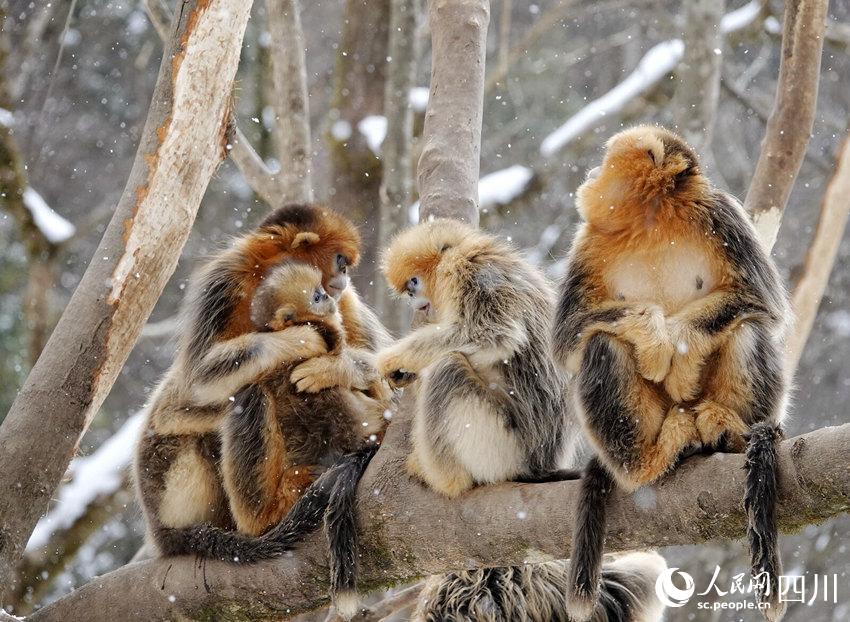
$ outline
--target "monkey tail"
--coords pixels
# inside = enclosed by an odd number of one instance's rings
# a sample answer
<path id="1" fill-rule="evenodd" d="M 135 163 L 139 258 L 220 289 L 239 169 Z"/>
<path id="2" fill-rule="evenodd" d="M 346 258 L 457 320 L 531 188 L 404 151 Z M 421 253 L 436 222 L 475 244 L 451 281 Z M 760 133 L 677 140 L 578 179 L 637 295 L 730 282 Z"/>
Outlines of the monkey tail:
<path id="1" fill-rule="evenodd" d="M 746 473 L 746 488 L 744 502 L 748 518 L 747 532 L 751 557 L 751 570 L 757 586 L 756 593 L 759 603 L 767 603 L 767 608 L 761 611 L 769 622 L 776 622 L 784 616 L 787 604 L 780 599 L 778 580 L 783 570 L 778 545 L 778 533 L 776 515 L 778 499 L 776 443 L 781 436 L 781 430 L 771 422 L 761 422 L 754 425 L 749 433 L 745 467 Z"/>
<path id="2" fill-rule="evenodd" d="M 360 600 L 357 590 L 358 529 L 355 506 L 357 486 L 376 448 L 372 446 L 348 456 L 350 467 L 345 469 L 336 480 L 330 492 L 330 499 L 325 517 L 325 534 L 328 544 L 331 575 L 331 595 L 338 614 L 348 621 L 359 611 Z"/>
<path id="3" fill-rule="evenodd" d="M 600 581 L 605 537 L 607 500 L 615 484 L 609 473 L 595 456 L 589 461 L 582 481 L 571 554 L 571 561 L 566 589 L 566 608 L 571 620 L 582 622 L 590 620 L 600 598 Z"/>
<path id="4" fill-rule="evenodd" d="M 564 605 L 563 595 L 569 576 L 569 561 L 560 560 L 549 562 L 502 568 L 487 568 L 432 577 L 427 581 L 419 600 L 418 608 L 413 618 L 416 622 L 458 622 L 472 620 L 479 622 L 500 622 L 518 620 L 530 622 L 573 622 Z M 600 597 L 591 618 L 592 622 L 657 622 L 661 617 L 664 607 L 657 597 L 655 591 L 656 578 L 667 568 L 665 560 L 656 552 L 631 552 L 603 565 L 601 570 Z"/>
<path id="5" fill-rule="evenodd" d="M 354 478 L 356 484 L 377 447 L 370 446 L 346 455 L 313 482 L 278 524 L 261 536 L 251 536 L 208 525 L 196 525 L 180 528 L 159 527 L 155 532 L 156 542 L 161 553 L 166 556 L 190 555 L 242 564 L 248 564 L 279 557 L 291 550 L 305 537 L 315 531 L 321 524 L 326 512 L 330 511 L 335 502 L 333 492 L 338 481 Z"/>

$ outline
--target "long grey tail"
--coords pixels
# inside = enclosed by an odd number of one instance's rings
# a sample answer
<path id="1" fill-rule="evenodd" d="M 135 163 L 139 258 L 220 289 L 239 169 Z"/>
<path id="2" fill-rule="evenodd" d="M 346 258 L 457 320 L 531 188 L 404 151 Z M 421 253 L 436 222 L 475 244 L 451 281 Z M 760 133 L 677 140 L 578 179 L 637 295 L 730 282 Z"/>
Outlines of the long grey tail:
<path id="1" fill-rule="evenodd" d="M 514 567 L 482 569 L 435 577 L 428 580 L 421 596 L 419 607 L 413 619 L 419 622 L 458 622 L 472 620 L 479 622 L 511 622 L 517 620 L 532 622 L 573 622 L 565 607 L 563 596 L 569 577 L 569 562 L 562 560 Z M 599 598 L 591 617 L 592 622 L 655 622 L 660 619 L 664 608 L 655 593 L 656 578 L 668 567 L 663 558 L 655 552 L 634 552 L 602 565 Z"/>
<path id="2" fill-rule="evenodd" d="M 251 536 L 207 525 L 198 525 L 182 528 L 159 527 L 154 533 L 159 550 L 165 556 L 186 555 L 196 555 L 206 559 L 214 559 L 245 564 L 276 558 L 291 550 L 305 537 L 318 529 L 326 513 L 337 510 L 333 507 L 337 500 L 332 493 L 340 480 L 348 481 L 352 476 L 357 482 L 377 447 L 369 446 L 345 456 L 313 482 L 280 523 L 261 536 Z"/>
<path id="3" fill-rule="evenodd" d="M 371 452 L 363 452 L 359 454 L 350 454 L 350 468 L 346 468 L 335 481 L 330 493 L 330 501 L 325 517 L 325 535 L 328 543 L 331 577 L 331 595 L 337 612 L 346 619 L 353 617 L 359 610 L 360 600 L 357 592 L 358 550 L 358 528 L 356 510 L 356 493 L 358 484 L 374 452 L 374 448 Z"/>
<path id="4" fill-rule="evenodd" d="M 768 608 L 762 610 L 765 617 L 772 622 L 782 618 L 787 606 L 780 598 L 778 580 L 783 571 L 778 545 L 778 533 L 776 515 L 778 496 L 776 443 L 781 437 L 781 430 L 768 421 L 753 425 L 748 438 L 745 468 L 746 472 L 746 486 L 744 502 L 748 518 L 747 532 L 751 558 L 751 571 L 757 586 L 756 594 L 759 602 L 768 604 Z"/>
<path id="5" fill-rule="evenodd" d="M 583 622 L 590 619 L 600 598 L 600 583 L 606 525 L 606 513 L 608 497 L 616 484 L 598 458 L 594 457 L 589 461 L 582 481 L 576 521 L 574 528 L 569 575 L 566 587 L 566 607 L 570 618 L 576 622 Z"/>

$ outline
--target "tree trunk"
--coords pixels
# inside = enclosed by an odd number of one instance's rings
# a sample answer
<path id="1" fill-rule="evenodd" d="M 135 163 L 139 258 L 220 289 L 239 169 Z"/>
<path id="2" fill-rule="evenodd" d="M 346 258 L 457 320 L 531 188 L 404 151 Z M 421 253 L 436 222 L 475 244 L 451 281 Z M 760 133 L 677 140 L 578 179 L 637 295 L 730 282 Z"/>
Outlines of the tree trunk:
<path id="1" fill-rule="evenodd" d="M 367 304 L 374 305 L 374 289 L 378 278 L 377 261 L 377 244 L 379 213 L 379 189 L 381 181 L 381 163 L 378 155 L 369 146 L 359 126 L 363 118 L 383 115 L 383 104 L 390 15 L 390 0 L 347 0 L 343 16 L 343 32 L 337 59 L 334 80 L 334 94 L 331 109 L 331 130 L 329 135 L 332 191 L 328 199 L 330 207 L 347 215 L 358 225 L 363 239 L 360 265 L 354 275 L 354 282 Z"/>
<path id="2" fill-rule="evenodd" d="M 360 486 L 358 509 L 362 531 L 360 539 L 361 585 L 365 591 L 402 583 L 422 576 L 481 566 L 523 565 L 530 555 L 567 559 L 581 481 L 540 484 L 506 483 L 476 488 L 458 499 L 450 500 L 411 482 L 403 467 L 408 450 L 399 442 L 406 429 L 394 420 L 387 437 Z M 80 620 L 99 622 L 172 619 L 227 619 L 254 620 L 285 619 L 327 603 L 327 570 L 324 539 L 316 533 L 292 555 L 279 560 L 245 566 L 209 561 L 201 565 L 192 557 L 146 560 L 111 572 L 31 615 L 30 622 Z M 690 458 L 670 476 L 644 491 L 647 496 L 636 501 L 633 493 L 615 491 L 608 509 L 606 550 L 619 551 L 639 548 L 703 543 L 712 540 L 740 540 L 745 534 L 747 519 L 742 500 L 745 481 L 744 455 L 721 454 Z M 850 440 L 850 426 L 824 428 L 783 442 L 778 446 L 778 473 L 781 497 L 777 517 L 781 531 L 797 531 L 807 524 L 815 524 L 850 510 L 850 472 L 846 465 L 846 448 Z"/>
<path id="3" fill-rule="evenodd" d="M 678 132 L 701 153 L 707 154 L 719 100 L 723 39 L 720 29 L 720 24 L 725 8 L 725 0 L 690 0 L 686 3 L 684 31 L 685 55 L 675 71 L 678 82 L 671 107 L 674 112 Z"/>
<path id="4" fill-rule="evenodd" d="M 231 89 L 251 3 L 235 0 L 186 0 L 170 30 L 174 33 L 163 59 L 149 114 L 130 177 L 111 221 L 90 264 L 51 337 L 0 428 L 0 587 L 4 590 L 12 588 L 11 579 L 26 542 L 75 451 L 79 441 L 112 386 L 150 312 L 175 267 L 209 180 L 226 152 Z"/>
<path id="5" fill-rule="evenodd" d="M 305 45 L 300 19 L 300 4 L 298 0 L 266 0 L 267 16 L 271 41 L 271 51 L 275 96 L 274 107 L 276 115 L 274 135 L 281 168 L 279 175 L 280 183 L 280 195 L 279 204 L 294 203 L 308 203 L 313 201 L 313 191 L 311 177 L 312 148 L 310 134 L 305 57 Z"/>
<path id="6" fill-rule="evenodd" d="M 411 148 L 413 133 L 413 112 L 410 100 L 410 91 L 414 84 L 419 52 L 418 21 L 421 5 L 419 0 L 392 0 L 389 39 L 389 56 L 383 106 L 387 124 L 387 134 L 382 147 L 382 179 L 380 191 L 380 213 L 378 243 L 379 248 L 386 248 L 393 235 L 409 223 L 408 210 L 411 203 L 412 177 L 412 163 Z M 404 314 L 391 301 L 386 288 L 378 286 L 375 290 L 375 309 L 385 326 L 394 334 L 400 334 Z"/>
<path id="7" fill-rule="evenodd" d="M 843 234 L 850 214 L 850 137 L 845 139 L 836 164 L 836 170 L 826 189 L 822 203 L 820 215 L 812 242 L 808 249 L 802 275 L 794 290 L 792 299 L 796 322 L 795 329 L 789 337 L 786 349 L 786 354 L 790 369 L 795 369 L 802 354 L 813 325 L 843 238 Z"/>
<path id="8" fill-rule="evenodd" d="M 478 189 L 487 29 L 489 21 L 489 2 L 485 0 L 431 0 L 429 10 L 432 38 L 432 67 L 429 99 L 423 132 L 423 147 L 418 166 L 418 184 L 420 199 L 420 221 L 438 217 L 455 218 L 477 226 L 479 221 L 478 202 Z"/>
<path id="9" fill-rule="evenodd" d="M 770 249 L 775 242 L 787 202 L 804 158 L 815 118 L 821 60 L 827 16 L 828 0 L 786 0 L 784 18 L 780 67 L 773 109 L 769 118 L 758 161 L 745 201 L 745 208 L 749 212 L 765 246 Z"/>

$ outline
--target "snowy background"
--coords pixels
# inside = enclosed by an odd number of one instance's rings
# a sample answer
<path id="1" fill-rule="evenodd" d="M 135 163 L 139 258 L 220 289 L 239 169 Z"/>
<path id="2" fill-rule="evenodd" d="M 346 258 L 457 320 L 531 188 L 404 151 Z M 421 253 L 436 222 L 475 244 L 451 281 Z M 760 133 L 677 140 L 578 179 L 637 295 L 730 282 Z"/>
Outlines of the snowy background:
<path id="1" fill-rule="evenodd" d="M 506 235 L 556 278 L 576 221 L 573 193 L 587 169 L 598 163 L 602 142 L 623 125 L 644 121 L 672 123 L 670 104 L 676 84 L 675 69 L 684 53 L 682 3 L 630 0 L 512 2 L 509 53 L 500 39 L 501 0 L 492 0 L 481 165 L 482 226 Z M 65 28 L 68 3 L 59 3 L 39 45 L 27 39 L 38 2 L 6 0 L 3 36 L 8 53 L 3 71 L 9 99 L 0 110 L 0 124 L 12 128 L 26 166 L 29 187 L 24 196 L 26 206 L 57 251 L 58 273 L 48 292 L 51 327 L 74 290 L 96 246 L 128 175 L 160 61 L 161 44 L 138 1 L 78 0 Z M 224 163 L 210 186 L 181 261 L 136 348 L 87 436 L 50 513 L 34 532 L 30 547 L 53 583 L 36 601 L 52 598 L 91 577 L 127 562 L 142 541 L 141 521 L 124 473 L 139 420 L 134 416 L 171 360 L 173 318 L 192 268 L 228 238 L 250 228 L 266 212 L 230 161 Z M 380 40 L 386 36 L 386 3 L 369 1 L 370 9 L 358 13 L 360 2 L 313 0 L 303 2 L 317 194 L 352 215 L 369 235 L 375 219 L 358 205 L 375 194 L 386 121 L 379 109 L 383 94 Z M 783 4 L 730 0 L 722 23 L 722 84 L 709 168 L 717 183 L 741 198 L 745 195 L 773 96 L 780 55 L 779 26 Z M 822 195 L 850 117 L 850 3 L 833 0 L 829 20 L 838 23 L 824 47 L 818 111 L 813 136 L 774 251 L 787 283 L 792 285 L 814 227 Z M 847 234 L 799 370 L 789 435 L 850 421 L 850 304 L 850 239 Z M 27 328 L 22 311 L 29 273 L 24 241 L 14 219 L 0 210 L 0 418 L 6 412 L 28 370 Z M 839 605 L 791 606 L 787 621 L 850 619 L 850 581 L 848 577 L 850 518 L 843 517 L 783 539 L 786 572 L 839 573 Z M 236 94 L 240 127 L 272 168 L 268 42 L 262 2 L 257 2 L 245 41 Z M 742 542 L 664 549 L 670 564 L 688 571 L 700 586 L 707 585 L 716 564 L 721 566 L 720 585 L 728 588 L 733 576 L 748 570 Z M 71 563 L 61 570 L 43 564 L 45 558 L 70 556 L 40 551 L 56 531 L 80 523 Z M 423 32 L 423 58 L 410 100 L 416 112 L 415 132 L 421 132 L 429 76 L 427 32 Z M 757 620 L 756 614 L 705 613 L 688 607 L 668 612 L 667 620 Z M 381 284 L 369 259 L 358 268 L 358 285 L 367 298 Z M 351 28 L 371 33 L 369 41 L 345 39 L 345 17 Z M 358 176 L 369 180 L 352 190 Z"/>

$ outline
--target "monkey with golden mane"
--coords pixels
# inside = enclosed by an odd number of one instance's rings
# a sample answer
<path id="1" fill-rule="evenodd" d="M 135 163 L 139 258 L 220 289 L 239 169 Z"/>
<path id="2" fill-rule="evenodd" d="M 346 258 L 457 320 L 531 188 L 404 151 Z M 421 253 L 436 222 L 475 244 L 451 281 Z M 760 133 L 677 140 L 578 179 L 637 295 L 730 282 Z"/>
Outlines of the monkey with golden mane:
<path id="1" fill-rule="evenodd" d="M 419 381 L 412 433 L 412 451 L 408 463 L 409 472 L 440 494 L 454 498 L 476 485 L 514 480 L 543 481 L 572 478 L 579 427 L 570 407 L 565 381 L 551 357 L 551 325 L 556 297 L 543 275 L 502 239 L 455 221 L 439 219 L 410 228 L 398 235 L 384 254 L 383 269 L 391 288 L 425 314 L 428 322 L 377 355 L 378 373 L 398 383 Z M 468 620 L 527 620 L 541 622 L 565 620 L 563 597 L 567 568 L 563 561 L 512 568 L 492 568 L 437 577 L 427 584 L 416 619 L 433 621 Z M 596 620 L 649 621 L 657 619 L 660 607 L 652 589 L 658 573 L 667 566 L 656 554 L 632 554 L 626 561 L 603 568 L 605 598 Z"/>
<path id="2" fill-rule="evenodd" d="M 757 594 L 769 619 L 778 620 L 785 610 L 778 598 L 778 577 L 781 573 L 775 514 L 777 495 L 775 445 L 787 407 L 788 383 L 781 353 L 790 315 L 787 296 L 773 261 L 761 244 L 740 203 L 713 187 L 701 171 L 695 152 L 677 136 L 660 128 L 644 126 L 625 131 L 609 139 L 601 167 L 591 172 L 577 194 L 577 206 L 584 220 L 574 240 L 556 314 L 554 335 L 555 357 L 574 378 L 575 403 L 598 457 L 592 460 L 585 476 L 574 541 L 567 609 L 574 620 L 586 620 L 595 607 L 604 534 L 606 500 L 614 481 L 628 491 L 652 483 L 673 468 L 680 458 L 696 449 L 747 452 L 747 487 L 745 495 L 753 574 L 766 579 Z"/>
<path id="3" fill-rule="evenodd" d="M 276 210 L 254 230 L 214 257 L 191 284 L 183 312 L 183 328 L 174 363 L 153 395 L 137 453 L 135 470 L 139 499 L 145 513 L 149 538 L 161 555 L 192 553 L 248 561 L 280 555 L 321 522 L 334 485 L 344 486 L 350 494 L 371 453 L 367 450 L 346 458 L 325 473 L 296 503 L 289 515 L 260 539 L 229 531 L 236 527 L 228 493 L 224 486 L 221 464 L 230 459 L 222 454 L 219 431 L 232 410 L 231 398 L 247 385 L 283 366 L 307 361 L 293 368 L 290 379 L 297 389 L 309 394 L 334 386 L 366 391 L 375 386 L 374 351 L 391 340 L 385 330 L 348 284 L 347 268 L 358 263 L 360 237 L 350 221 L 319 206 L 293 205 Z M 294 325 L 279 331 L 257 330 L 250 311 L 254 296 L 274 267 L 295 259 L 320 270 L 322 287 L 337 301 L 347 345 L 340 353 L 328 353 L 328 341 L 314 325 Z"/>

